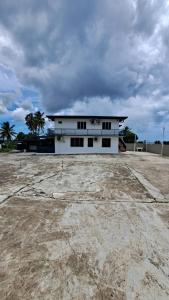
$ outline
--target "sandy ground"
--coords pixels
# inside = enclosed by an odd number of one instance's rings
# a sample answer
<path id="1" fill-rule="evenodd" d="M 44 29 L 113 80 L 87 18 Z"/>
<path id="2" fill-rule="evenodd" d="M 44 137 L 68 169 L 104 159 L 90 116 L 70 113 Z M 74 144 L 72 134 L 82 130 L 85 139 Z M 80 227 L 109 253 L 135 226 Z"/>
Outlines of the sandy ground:
<path id="1" fill-rule="evenodd" d="M 157 155 L 142 153 L 126 153 L 117 156 L 105 155 L 54 156 L 21 154 L 0 154 L 0 299 L 16 300 L 45 299 L 85 300 L 89 299 L 98 300 L 169 300 L 169 158 L 162 158 Z"/>

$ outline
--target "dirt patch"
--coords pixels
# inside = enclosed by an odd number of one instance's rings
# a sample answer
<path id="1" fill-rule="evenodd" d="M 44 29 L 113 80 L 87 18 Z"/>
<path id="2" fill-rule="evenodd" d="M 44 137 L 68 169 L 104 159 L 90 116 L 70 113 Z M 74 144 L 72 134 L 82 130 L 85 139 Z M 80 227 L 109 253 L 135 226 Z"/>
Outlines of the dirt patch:
<path id="1" fill-rule="evenodd" d="M 169 227 L 169 207 L 163 206 L 163 208 L 162 208 L 158 211 L 157 212 L 160 217 L 165 224 Z"/>
<path id="2" fill-rule="evenodd" d="M 105 179 L 102 183 L 102 184 L 104 191 L 104 196 L 110 198 L 124 200 L 129 198 L 130 196 L 130 199 L 152 199 L 152 197 L 148 192 L 138 180 L 132 173 L 129 168 L 120 164 L 113 166 L 113 167 L 109 177 Z M 111 174 L 112 172 L 113 176 L 112 178 Z"/>
<path id="3" fill-rule="evenodd" d="M 88 276 L 90 272 L 89 268 L 88 255 L 85 253 L 72 253 L 72 255 L 70 255 L 67 261 L 67 265 L 71 268 L 73 273 L 77 276 L 82 275 L 86 275 Z"/>
<path id="4" fill-rule="evenodd" d="M 127 299 L 125 294 L 124 291 L 119 290 L 115 290 L 109 287 L 102 289 L 99 291 L 97 291 L 96 295 L 91 299 L 96 300 L 105 300 L 103 299 L 110 300 L 125 300 Z"/>
<path id="5" fill-rule="evenodd" d="M 4 185 L 8 183 L 8 184 L 10 183 L 14 183 L 17 177 L 16 168 L 16 167 L 11 164 L 5 164 L 2 166 L 0 166 L 0 185 Z"/>

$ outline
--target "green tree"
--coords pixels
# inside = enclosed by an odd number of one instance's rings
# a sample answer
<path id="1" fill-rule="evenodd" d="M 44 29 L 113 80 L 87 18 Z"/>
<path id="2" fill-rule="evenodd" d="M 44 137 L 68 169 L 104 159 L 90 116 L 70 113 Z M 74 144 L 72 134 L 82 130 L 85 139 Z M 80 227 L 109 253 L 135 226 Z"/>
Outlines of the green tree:
<path id="1" fill-rule="evenodd" d="M 133 143 L 138 140 L 138 138 L 137 134 L 136 134 L 132 131 L 131 130 L 127 125 L 123 130 L 124 139 L 125 143 Z"/>
<path id="2" fill-rule="evenodd" d="M 42 113 L 39 111 L 37 111 L 34 115 L 34 119 L 36 126 L 37 134 L 39 135 L 41 131 L 45 130 L 44 129 L 45 123 L 44 113 Z"/>
<path id="3" fill-rule="evenodd" d="M 27 126 L 31 133 L 34 134 L 36 133 L 36 126 L 33 113 L 28 113 L 30 114 L 26 115 L 25 120 Z"/>
<path id="4" fill-rule="evenodd" d="M 10 125 L 10 123 L 8 122 L 3 122 L 3 123 L 0 130 L 0 134 L 1 138 L 5 141 L 5 140 L 10 141 L 12 140 L 12 136 L 13 138 L 16 134 L 16 132 L 14 130 L 15 125 Z"/>
<path id="5" fill-rule="evenodd" d="M 43 131 L 45 124 L 45 122 L 44 113 L 42 113 L 39 111 L 37 111 L 37 112 L 33 114 L 34 113 L 29 113 L 25 118 L 26 124 L 31 133 L 31 134 L 35 135 L 39 135 L 41 130 L 42 131 Z"/>
<path id="6" fill-rule="evenodd" d="M 22 132 L 19 132 L 16 137 L 16 140 L 24 140 L 26 136 L 26 134 Z"/>

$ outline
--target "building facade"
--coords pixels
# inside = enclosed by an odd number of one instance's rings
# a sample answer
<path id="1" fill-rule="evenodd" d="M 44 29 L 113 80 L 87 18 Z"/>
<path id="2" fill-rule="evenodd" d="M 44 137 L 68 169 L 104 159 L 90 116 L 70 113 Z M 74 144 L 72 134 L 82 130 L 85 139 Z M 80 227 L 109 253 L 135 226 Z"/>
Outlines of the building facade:
<path id="1" fill-rule="evenodd" d="M 55 154 L 86 154 L 93 153 L 97 154 L 102 153 L 117 154 L 119 151 L 119 125 L 128 117 L 112 116 L 60 116 L 53 116 L 49 115 L 47 118 L 54 122 L 51 132 L 55 137 Z"/>

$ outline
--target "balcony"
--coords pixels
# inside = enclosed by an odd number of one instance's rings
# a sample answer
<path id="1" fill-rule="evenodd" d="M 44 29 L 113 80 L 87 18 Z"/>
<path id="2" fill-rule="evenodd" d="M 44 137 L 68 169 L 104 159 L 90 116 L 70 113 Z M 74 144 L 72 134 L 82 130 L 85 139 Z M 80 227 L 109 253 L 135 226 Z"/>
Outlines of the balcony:
<path id="1" fill-rule="evenodd" d="M 121 135 L 120 131 L 117 129 L 106 130 L 98 129 L 69 129 L 63 128 L 65 129 L 49 129 L 49 133 L 50 135 L 63 136 L 117 136 Z"/>

